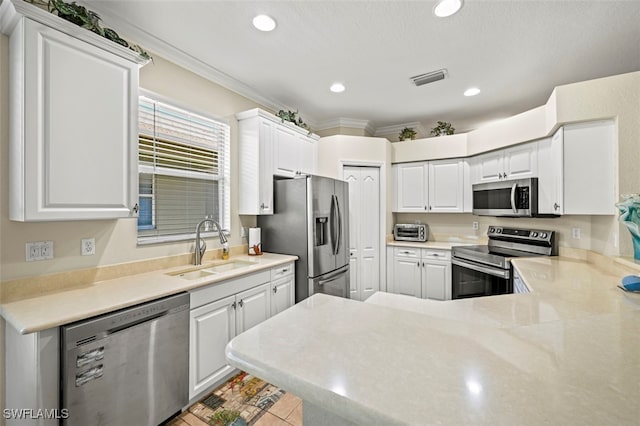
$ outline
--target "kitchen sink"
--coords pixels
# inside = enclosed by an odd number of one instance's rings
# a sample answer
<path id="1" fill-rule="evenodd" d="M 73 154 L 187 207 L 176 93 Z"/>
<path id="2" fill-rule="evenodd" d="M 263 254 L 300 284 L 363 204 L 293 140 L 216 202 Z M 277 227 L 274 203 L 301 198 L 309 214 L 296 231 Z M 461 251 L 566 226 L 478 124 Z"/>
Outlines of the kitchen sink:
<path id="1" fill-rule="evenodd" d="M 168 275 L 175 276 L 189 280 L 194 280 L 221 273 L 237 269 L 246 268 L 255 265 L 255 262 L 243 260 L 228 260 L 226 261 L 217 261 L 212 264 L 203 265 L 199 267 L 181 271 L 169 273 Z"/>

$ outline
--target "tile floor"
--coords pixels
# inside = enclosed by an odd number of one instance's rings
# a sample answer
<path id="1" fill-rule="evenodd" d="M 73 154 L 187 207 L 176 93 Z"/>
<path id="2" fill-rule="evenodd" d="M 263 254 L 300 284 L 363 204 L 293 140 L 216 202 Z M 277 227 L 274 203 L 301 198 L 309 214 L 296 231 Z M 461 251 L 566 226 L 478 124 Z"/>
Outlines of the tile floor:
<path id="1" fill-rule="evenodd" d="M 219 409 L 238 410 L 249 426 L 302 426 L 302 402 L 299 398 L 257 378 L 251 376 L 244 373 L 240 373 L 232 378 L 168 423 L 167 426 L 207 426 L 209 418 Z"/>

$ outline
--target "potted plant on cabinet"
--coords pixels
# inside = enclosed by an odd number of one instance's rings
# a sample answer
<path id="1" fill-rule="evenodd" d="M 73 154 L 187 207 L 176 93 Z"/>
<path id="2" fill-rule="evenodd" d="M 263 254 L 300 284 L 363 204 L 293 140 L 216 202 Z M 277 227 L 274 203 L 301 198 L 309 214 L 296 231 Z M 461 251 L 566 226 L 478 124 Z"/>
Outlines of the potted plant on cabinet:
<path id="1" fill-rule="evenodd" d="M 448 122 L 438 121 L 436 126 L 435 127 L 431 129 L 430 135 L 432 136 L 436 136 L 453 135 L 455 131 L 455 128 Z"/>
<path id="2" fill-rule="evenodd" d="M 414 140 L 416 137 L 417 133 L 414 129 L 409 127 L 404 127 L 401 131 L 399 135 L 399 141 L 410 140 Z"/>

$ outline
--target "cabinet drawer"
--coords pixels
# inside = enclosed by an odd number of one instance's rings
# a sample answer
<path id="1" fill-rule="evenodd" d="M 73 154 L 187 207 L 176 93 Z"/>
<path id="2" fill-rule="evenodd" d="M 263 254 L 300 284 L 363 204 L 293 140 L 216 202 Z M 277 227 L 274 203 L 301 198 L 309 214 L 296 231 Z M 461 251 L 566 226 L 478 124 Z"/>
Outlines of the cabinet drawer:
<path id="1" fill-rule="evenodd" d="M 451 260 L 451 252 L 448 250 L 438 250 L 422 249 L 422 260 L 428 261 L 429 260 Z"/>
<path id="2" fill-rule="evenodd" d="M 271 268 L 271 281 L 274 281 L 284 277 L 291 276 L 294 272 L 294 263 L 287 263 L 289 264 L 280 265 L 276 267 Z"/>
<path id="3" fill-rule="evenodd" d="M 270 272 L 266 270 L 238 278 L 215 283 L 205 287 L 194 290 L 190 292 L 190 308 L 193 309 L 223 298 L 252 288 L 270 281 Z"/>
<path id="4" fill-rule="evenodd" d="M 396 247 L 394 249 L 394 256 L 397 257 L 420 258 L 420 249 L 418 248 Z"/>

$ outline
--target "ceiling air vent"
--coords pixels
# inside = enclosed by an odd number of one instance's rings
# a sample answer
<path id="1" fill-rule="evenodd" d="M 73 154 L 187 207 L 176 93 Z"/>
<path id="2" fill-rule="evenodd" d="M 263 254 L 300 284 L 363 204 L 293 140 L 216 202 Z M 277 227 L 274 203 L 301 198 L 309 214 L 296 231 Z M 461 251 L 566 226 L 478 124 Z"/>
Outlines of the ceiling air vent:
<path id="1" fill-rule="evenodd" d="M 431 83 L 441 80 L 445 79 L 447 76 L 447 69 L 442 69 L 440 70 L 434 71 L 427 73 L 411 77 L 411 79 L 416 86 L 420 86 Z"/>

